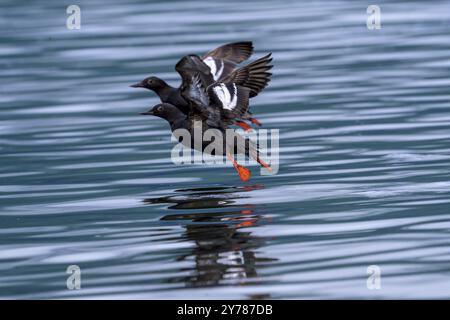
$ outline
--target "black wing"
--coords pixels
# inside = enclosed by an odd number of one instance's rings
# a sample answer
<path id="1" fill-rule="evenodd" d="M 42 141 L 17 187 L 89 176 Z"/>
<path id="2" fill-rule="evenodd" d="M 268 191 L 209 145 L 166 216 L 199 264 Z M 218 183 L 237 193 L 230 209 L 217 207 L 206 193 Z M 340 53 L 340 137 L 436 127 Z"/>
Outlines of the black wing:
<path id="1" fill-rule="evenodd" d="M 250 97 L 253 97 L 259 94 L 267 85 L 271 79 L 270 78 L 272 74 L 268 72 L 273 66 L 269 64 L 272 60 L 270 52 L 269 54 L 258 59 L 243 67 L 236 69 L 222 80 L 220 81 L 227 82 L 232 82 L 236 84 L 250 89 Z"/>
<path id="2" fill-rule="evenodd" d="M 238 42 L 226 44 L 219 47 L 205 54 L 202 58 L 203 60 L 209 57 L 214 59 L 218 59 L 227 60 L 236 64 L 238 64 L 248 59 L 253 53 L 253 45 L 251 41 L 245 41 L 243 42 Z"/>
<path id="3" fill-rule="evenodd" d="M 235 68 L 238 64 L 248 59 L 253 53 L 253 44 L 249 40 L 244 42 L 238 42 L 234 43 L 226 44 L 215 49 L 209 52 L 202 57 L 203 62 L 209 67 L 212 76 L 214 81 L 219 81 L 231 73 Z"/>
<path id="4" fill-rule="evenodd" d="M 236 77 L 231 77 L 225 81 L 219 81 L 215 82 L 211 80 L 210 70 L 203 62 L 200 57 L 193 55 L 189 55 L 182 58 L 177 64 L 175 68 L 182 78 L 181 93 L 184 99 L 188 102 L 193 113 L 201 114 L 205 118 L 208 125 L 214 127 L 224 128 L 233 123 L 235 119 L 240 118 L 248 111 L 251 89 L 238 84 L 232 80 L 243 73 L 236 73 Z"/>
<path id="5" fill-rule="evenodd" d="M 209 98 L 206 92 L 207 83 L 211 82 L 211 77 L 209 73 L 209 69 L 198 56 L 193 55 L 189 55 L 184 57 L 176 64 L 175 68 L 182 78 L 182 83 L 180 87 L 181 94 L 191 107 L 196 109 L 201 112 L 209 106 Z"/>

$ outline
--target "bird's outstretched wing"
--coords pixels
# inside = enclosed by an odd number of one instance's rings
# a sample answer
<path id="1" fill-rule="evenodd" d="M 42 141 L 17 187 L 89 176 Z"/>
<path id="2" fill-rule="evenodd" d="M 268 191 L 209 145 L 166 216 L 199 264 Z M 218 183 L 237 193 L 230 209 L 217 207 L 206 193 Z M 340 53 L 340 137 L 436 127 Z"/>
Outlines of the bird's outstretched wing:
<path id="1" fill-rule="evenodd" d="M 272 74 L 268 72 L 273 66 L 269 64 L 272 60 L 271 53 L 258 59 L 243 67 L 236 69 L 227 76 L 220 81 L 228 83 L 232 82 L 236 84 L 250 89 L 250 97 L 253 97 L 259 94 L 267 85 L 271 79 L 270 78 Z"/>
<path id="2" fill-rule="evenodd" d="M 251 41 L 244 41 L 242 42 L 238 42 L 226 44 L 214 49 L 207 53 L 202 57 L 203 60 L 209 57 L 216 59 L 220 59 L 227 60 L 236 64 L 238 64 L 248 59 L 253 53 L 253 45 Z"/>
<path id="3" fill-rule="evenodd" d="M 205 54 L 202 58 L 203 61 L 209 68 L 214 81 L 219 81 L 231 73 L 235 68 L 238 64 L 248 59 L 253 53 L 253 45 L 251 41 L 245 41 L 243 42 L 239 42 L 226 44 L 219 47 Z"/>
<path id="4" fill-rule="evenodd" d="M 180 87 L 183 98 L 188 102 L 191 107 L 196 109 L 201 112 L 201 110 L 207 108 L 209 104 L 209 98 L 206 91 L 207 84 L 211 82 L 209 69 L 197 55 L 189 55 L 184 57 L 176 64 L 175 68 L 182 78 L 182 83 Z"/>

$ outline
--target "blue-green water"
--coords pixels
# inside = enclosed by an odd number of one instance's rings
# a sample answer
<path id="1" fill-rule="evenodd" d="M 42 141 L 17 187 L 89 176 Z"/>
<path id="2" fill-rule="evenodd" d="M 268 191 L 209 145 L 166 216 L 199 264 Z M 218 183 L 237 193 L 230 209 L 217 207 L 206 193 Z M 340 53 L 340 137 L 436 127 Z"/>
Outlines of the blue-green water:
<path id="1" fill-rule="evenodd" d="M 236 299 L 259 298 L 450 298 L 450 3 L 446 1 L 377 1 L 381 9 L 381 30 L 366 29 L 367 3 L 358 1 L 115 1 L 75 1 L 81 8 L 81 30 L 66 29 L 66 4 L 59 1 L 22 2 L 5 0 L 0 3 L 0 93 L 0 298 L 232 298 Z M 249 183 L 241 183 L 231 166 L 190 165 L 176 166 L 170 160 L 171 143 L 167 124 L 160 119 L 137 115 L 159 101 L 153 94 L 127 87 L 148 75 L 158 75 L 176 86 L 179 80 L 173 66 L 186 53 L 203 53 L 225 42 L 253 40 L 257 56 L 273 51 L 274 60 L 273 79 L 268 88 L 252 101 L 252 109 L 267 129 L 280 129 L 280 174 L 261 177 L 256 171 Z M 78 265 L 82 271 L 81 290 L 66 289 L 67 266 Z M 378 265 L 381 271 L 381 290 L 367 289 L 367 266 Z"/>

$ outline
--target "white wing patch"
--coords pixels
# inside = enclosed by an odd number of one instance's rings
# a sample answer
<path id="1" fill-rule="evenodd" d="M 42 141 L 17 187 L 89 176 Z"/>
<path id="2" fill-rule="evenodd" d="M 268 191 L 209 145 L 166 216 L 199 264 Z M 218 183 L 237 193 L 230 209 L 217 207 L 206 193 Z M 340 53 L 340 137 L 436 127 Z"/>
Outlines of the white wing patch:
<path id="1" fill-rule="evenodd" d="M 217 81 L 217 79 L 219 79 L 224 69 L 224 64 L 222 60 L 215 60 L 211 57 L 207 57 L 207 58 L 203 60 L 205 64 L 209 67 L 215 81 Z M 217 63 L 219 63 L 219 70 L 217 64 Z"/>
<path id="2" fill-rule="evenodd" d="M 223 108 L 228 110 L 232 110 L 236 107 L 237 103 L 237 89 L 235 84 L 234 83 L 232 84 L 233 88 L 233 92 L 230 92 L 230 91 L 224 83 L 221 83 L 214 87 L 213 88 L 214 92 L 219 100 L 221 101 Z"/>

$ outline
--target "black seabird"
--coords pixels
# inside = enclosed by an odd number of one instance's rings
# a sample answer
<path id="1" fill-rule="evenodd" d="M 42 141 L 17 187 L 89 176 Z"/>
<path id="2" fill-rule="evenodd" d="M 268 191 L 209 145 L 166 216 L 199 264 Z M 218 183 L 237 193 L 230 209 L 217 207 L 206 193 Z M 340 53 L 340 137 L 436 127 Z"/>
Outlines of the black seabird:
<path id="1" fill-rule="evenodd" d="M 214 155 L 226 155 L 231 162 L 243 181 L 247 181 L 251 174 L 249 169 L 238 164 L 233 157 L 238 154 L 243 154 L 254 159 L 261 165 L 270 170 L 270 166 L 260 159 L 257 146 L 248 139 L 235 133 L 232 139 L 215 139 L 211 142 L 203 141 L 203 137 L 198 135 L 196 131 L 200 125 L 202 133 L 211 128 L 217 130 L 226 138 L 225 130 L 238 118 L 242 118 L 248 110 L 251 89 L 238 84 L 228 77 L 222 81 L 215 82 L 205 88 L 205 80 L 206 74 L 198 71 L 198 56 L 186 56 L 180 60 L 176 67 L 182 78 L 182 84 L 180 88 L 180 94 L 188 104 L 188 114 L 184 113 L 179 107 L 168 103 L 160 103 L 142 114 L 158 116 L 168 121 L 173 132 L 178 129 L 187 129 L 190 134 L 190 141 L 181 141 L 184 145 L 202 152 L 208 152 L 204 149 L 214 150 Z"/>
<path id="2" fill-rule="evenodd" d="M 270 63 L 272 60 L 270 53 L 263 57 L 240 68 L 236 68 L 238 64 L 248 59 L 253 53 L 253 44 L 249 41 L 226 44 L 207 53 L 201 57 L 194 55 L 189 55 L 182 58 L 177 64 L 178 67 L 184 60 L 188 59 L 192 64 L 190 67 L 192 72 L 197 72 L 201 74 L 204 85 L 208 86 L 216 82 L 232 82 L 240 86 L 250 89 L 249 98 L 254 97 L 265 88 L 270 80 L 271 73 L 267 72 L 273 67 Z M 154 91 L 160 98 L 163 103 L 169 103 L 177 107 L 185 114 L 189 114 L 189 102 L 182 96 L 183 85 L 177 88 L 170 86 L 163 80 L 157 77 L 152 76 L 147 78 L 136 84 L 131 87 L 142 87 Z M 248 120 L 257 125 L 262 125 L 259 121 L 251 116 L 251 113 L 248 111 L 240 117 L 235 119 L 234 124 L 241 126 L 244 130 L 249 130 L 250 126 L 242 120 Z M 181 75 L 180 71 L 176 66 L 176 71 Z"/>

